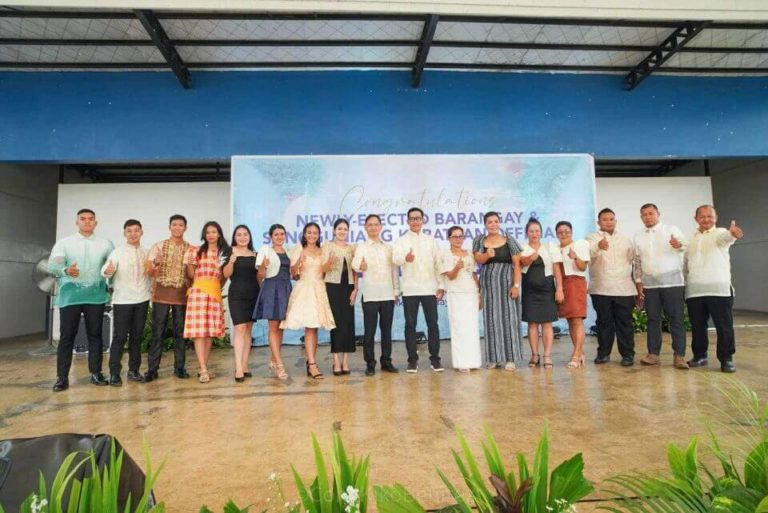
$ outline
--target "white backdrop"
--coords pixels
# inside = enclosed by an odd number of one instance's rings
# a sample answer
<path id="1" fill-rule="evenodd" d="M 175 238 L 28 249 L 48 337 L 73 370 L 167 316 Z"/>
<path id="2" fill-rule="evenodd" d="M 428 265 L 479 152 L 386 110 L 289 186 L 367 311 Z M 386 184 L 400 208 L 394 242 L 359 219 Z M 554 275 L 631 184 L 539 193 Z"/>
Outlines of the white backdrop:
<path id="1" fill-rule="evenodd" d="M 87 207 L 96 211 L 98 223 L 97 234 L 112 240 L 116 245 L 122 242 L 122 223 L 132 217 L 142 221 L 144 228 L 143 244 L 147 246 L 168 236 L 168 217 L 176 212 L 187 216 L 189 228 L 185 239 L 197 243 L 203 224 L 209 220 L 216 220 L 221 224 L 228 239 L 231 234 L 230 184 L 219 182 L 199 183 L 105 184 L 64 184 L 59 186 L 57 225 L 57 240 L 75 232 L 75 213 L 81 208 Z M 638 210 L 643 203 L 654 202 L 660 207 L 662 222 L 676 225 L 687 235 L 695 229 L 693 218 L 695 208 L 700 204 L 713 202 L 709 177 L 662 177 L 658 178 L 596 178 L 597 210 L 610 206 L 616 213 L 619 221 L 618 230 L 630 236 L 642 227 Z M 58 315 L 54 315 L 53 337 L 58 339 Z M 268 227 L 250 227 L 256 233 Z"/>

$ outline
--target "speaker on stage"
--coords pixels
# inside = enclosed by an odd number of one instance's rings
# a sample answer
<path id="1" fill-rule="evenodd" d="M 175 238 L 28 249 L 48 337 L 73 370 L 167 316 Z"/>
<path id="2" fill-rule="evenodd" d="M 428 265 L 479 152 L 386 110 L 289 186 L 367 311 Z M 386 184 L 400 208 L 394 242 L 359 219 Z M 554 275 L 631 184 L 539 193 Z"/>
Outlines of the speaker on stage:
<path id="1" fill-rule="evenodd" d="M 84 316 L 82 314 L 80 317 L 78 332 L 75 338 L 73 349 L 75 353 L 87 353 L 88 349 L 87 333 L 86 332 Z M 103 319 L 102 332 L 103 351 L 108 352 L 111 343 L 113 324 L 112 320 L 111 309 L 105 310 Z"/>
<path id="2" fill-rule="evenodd" d="M 37 491 L 40 472 L 44 477 L 49 487 L 64 459 L 72 452 L 82 452 L 75 460 L 75 464 L 84 459 L 89 451 L 93 450 L 99 470 L 109 462 L 111 445 L 114 439 L 117 454 L 122 448 L 118 441 L 109 435 L 60 434 L 24 439 L 10 439 L 0 441 L 0 505 L 9 513 L 18 511 L 21 504 L 31 493 Z M 145 474 L 128 453 L 124 451 L 118 495 L 119 510 L 123 510 L 130 494 L 133 505 L 142 496 L 145 482 Z M 74 478 L 80 480 L 90 475 L 90 466 L 86 464 L 79 467 Z M 150 503 L 154 504 L 154 497 L 150 497 Z M 68 498 L 69 490 L 63 495 Z"/>

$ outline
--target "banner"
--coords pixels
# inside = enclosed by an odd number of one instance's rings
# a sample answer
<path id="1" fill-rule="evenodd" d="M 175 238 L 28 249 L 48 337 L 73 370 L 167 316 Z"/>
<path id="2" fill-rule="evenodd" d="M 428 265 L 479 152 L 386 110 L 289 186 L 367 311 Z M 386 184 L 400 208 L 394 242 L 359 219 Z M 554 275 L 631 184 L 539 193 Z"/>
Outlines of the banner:
<path id="1" fill-rule="evenodd" d="M 406 211 L 412 207 L 420 207 L 425 213 L 424 232 L 434 236 L 441 247 L 448 248 L 447 229 L 455 224 L 465 229 L 465 249 L 471 250 L 472 239 L 484 232 L 483 215 L 489 211 L 499 212 L 503 230 L 522 245 L 526 242 L 525 225 L 530 217 L 535 217 L 543 224 L 543 240 L 556 240 L 554 226 L 559 220 L 569 220 L 573 225 L 575 239 L 583 238 L 595 228 L 595 198 L 594 161 L 590 155 L 559 154 L 555 155 L 417 155 L 232 157 L 232 226 L 245 223 L 252 230 L 256 247 L 269 242 L 268 227 L 275 223 L 283 224 L 287 231 L 286 247 L 298 244 L 305 223 L 315 222 L 321 225 L 321 240 L 333 239 L 332 224 L 341 216 L 350 223 L 349 242 L 355 245 L 365 241 L 364 218 L 373 212 L 382 218 L 382 240 L 390 244 L 407 232 Z M 445 297 L 439 306 L 440 338 L 450 338 Z M 402 308 L 396 308 L 392 339 L 404 340 L 404 320 Z M 254 343 L 266 344 L 266 321 L 261 321 L 254 326 Z M 362 336 L 363 328 L 360 299 L 356 306 L 356 333 Z M 285 332 L 285 343 L 298 343 L 303 332 Z M 426 326 L 421 313 L 417 331 L 426 331 Z M 320 329 L 320 341 L 329 341 L 329 334 Z"/>

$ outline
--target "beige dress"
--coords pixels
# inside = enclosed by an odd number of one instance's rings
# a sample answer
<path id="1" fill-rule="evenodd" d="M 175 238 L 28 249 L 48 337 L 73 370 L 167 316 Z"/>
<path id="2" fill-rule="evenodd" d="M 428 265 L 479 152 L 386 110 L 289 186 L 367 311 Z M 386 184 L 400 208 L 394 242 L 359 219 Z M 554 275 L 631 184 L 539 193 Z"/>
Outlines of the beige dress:
<path id="1" fill-rule="evenodd" d="M 313 256 L 307 255 L 300 277 L 292 291 L 290 296 L 285 320 L 281 321 L 280 328 L 285 329 L 322 328 L 328 330 L 335 328 L 334 318 L 330 306 L 323 277 L 322 264 L 323 264 L 322 255 Z M 300 253 L 293 258 L 302 258 Z"/>

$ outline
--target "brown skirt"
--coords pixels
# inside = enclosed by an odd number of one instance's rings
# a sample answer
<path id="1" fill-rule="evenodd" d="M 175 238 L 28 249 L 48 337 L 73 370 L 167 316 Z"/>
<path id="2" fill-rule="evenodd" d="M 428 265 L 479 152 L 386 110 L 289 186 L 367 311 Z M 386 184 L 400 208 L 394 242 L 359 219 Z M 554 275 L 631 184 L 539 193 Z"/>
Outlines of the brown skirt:
<path id="1" fill-rule="evenodd" d="M 568 319 L 575 318 L 586 318 L 587 310 L 587 285 L 585 277 L 574 275 L 564 276 L 563 283 L 564 301 L 559 306 L 559 317 Z"/>

